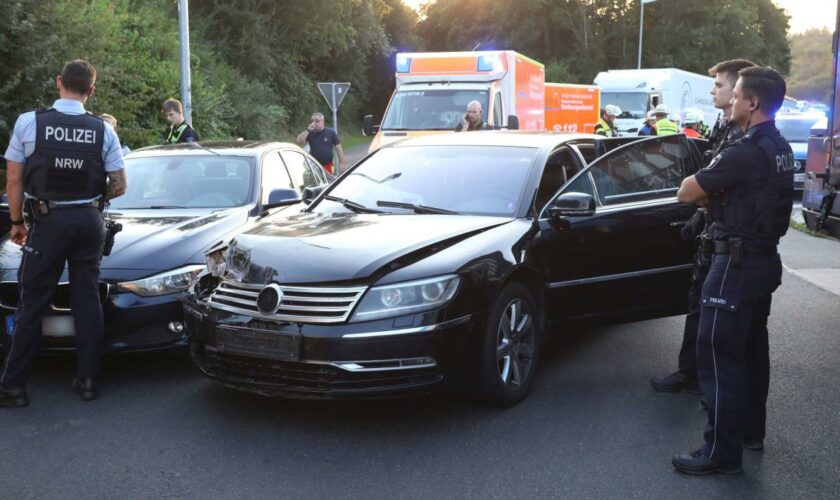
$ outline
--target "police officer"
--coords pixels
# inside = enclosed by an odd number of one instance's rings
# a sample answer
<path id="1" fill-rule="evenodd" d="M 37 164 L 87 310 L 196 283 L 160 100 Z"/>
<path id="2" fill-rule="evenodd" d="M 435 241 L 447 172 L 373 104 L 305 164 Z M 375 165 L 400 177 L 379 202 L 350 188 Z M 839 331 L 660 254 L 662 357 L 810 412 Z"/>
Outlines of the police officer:
<path id="1" fill-rule="evenodd" d="M 712 223 L 709 229 L 714 247 L 709 273 L 702 288 L 700 321 L 697 344 L 698 379 L 708 404 L 708 417 L 703 446 L 695 452 L 674 456 L 671 463 L 678 471 L 690 474 L 742 473 L 742 448 L 763 450 L 766 420 L 766 404 L 769 382 L 769 353 L 767 323 L 772 293 L 781 284 L 782 266 L 776 247 L 781 236 L 786 233 L 793 204 L 793 152 L 775 126 L 774 117 L 782 104 L 786 90 L 785 82 L 779 73 L 767 66 L 742 69 L 735 87 L 731 120 L 742 127 L 744 134 L 740 139 L 724 147 L 707 168 L 684 180 L 678 193 L 680 202 L 708 204 Z"/>
<path id="2" fill-rule="evenodd" d="M 695 241 L 698 245 L 694 260 L 688 299 L 688 313 L 685 321 L 682 344 L 678 359 L 678 370 L 672 374 L 651 379 L 651 384 L 654 390 L 662 392 L 678 392 L 682 391 L 694 394 L 702 394 L 697 379 L 696 343 L 700 312 L 701 289 L 707 275 L 711 256 L 710 240 L 706 232 L 707 222 L 705 209 L 698 209 L 682 230 L 682 237 L 689 241 Z M 729 119 L 731 115 L 733 90 L 740 70 L 756 65 L 751 61 L 742 59 L 720 62 L 709 70 L 709 74 L 715 78 L 714 84 L 710 92 L 715 107 L 722 110 L 710 139 L 711 146 L 706 163 L 718 155 L 724 146 L 739 138 L 741 134 L 741 127 Z"/>
<path id="3" fill-rule="evenodd" d="M 618 106 L 610 104 L 605 107 L 601 112 L 601 117 L 596 124 L 594 130 L 595 134 L 607 137 L 617 137 L 618 133 L 614 122 L 616 118 L 622 114 L 622 110 Z"/>
<path id="4" fill-rule="evenodd" d="M 102 195 L 112 198 L 123 195 L 126 186 L 120 142 L 112 127 L 100 118 L 85 112 L 84 104 L 94 91 L 96 72 L 92 65 L 82 59 L 67 62 L 56 82 L 60 97 L 51 108 L 22 114 L 17 121 L 5 155 L 7 160 L 7 190 L 12 226 L 10 240 L 23 247 L 18 276 L 20 296 L 5 362 L 0 373 L 0 407 L 22 407 L 28 404 L 25 385 L 30 367 L 39 347 L 41 332 L 41 318 L 49 308 L 53 292 L 67 261 L 78 365 L 72 387 L 85 401 L 97 398 L 96 378 L 103 350 L 104 331 L 103 316 L 98 289 L 100 259 L 105 237 L 103 218 L 98 206 Z M 23 214 L 25 204 L 29 228 L 24 223 Z"/>

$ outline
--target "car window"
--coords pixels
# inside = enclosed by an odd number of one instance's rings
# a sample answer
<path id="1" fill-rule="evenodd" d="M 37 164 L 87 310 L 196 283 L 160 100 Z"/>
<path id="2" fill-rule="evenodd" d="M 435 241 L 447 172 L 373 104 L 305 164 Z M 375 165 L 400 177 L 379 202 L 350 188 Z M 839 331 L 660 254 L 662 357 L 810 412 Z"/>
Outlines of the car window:
<path id="1" fill-rule="evenodd" d="M 261 200 L 263 204 L 267 203 L 270 192 L 275 189 L 295 189 L 284 164 L 280 157 L 278 151 L 267 153 L 263 159 L 262 172 L 262 195 Z"/>
<path id="2" fill-rule="evenodd" d="M 301 192 L 306 188 L 319 185 L 318 177 L 316 177 L 303 154 L 292 151 L 283 151 L 281 155 L 291 177 L 294 188 Z"/>
<path id="3" fill-rule="evenodd" d="M 243 157 L 185 155 L 183 156 L 162 156 L 126 158 L 125 169 L 129 187 L 124 195 L 111 201 L 111 208 L 183 207 L 188 208 L 220 208 L 240 206 L 248 202 L 253 168 L 253 158 Z"/>
<path id="4" fill-rule="evenodd" d="M 575 176 L 580 169 L 580 166 L 573 156 L 572 152 L 567 148 L 561 148 L 550 156 L 545 166 L 536 195 L 535 204 L 538 210 L 545 206 L 559 189 L 567 182 Z"/>
<path id="5" fill-rule="evenodd" d="M 306 157 L 306 160 L 311 169 L 315 174 L 318 180 L 318 184 L 324 184 L 328 183 L 323 170 L 321 166 L 312 158 Z M 343 164 L 341 168 L 346 168 Z"/>
<path id="6" fill-rule="evenodd" d="M 538 148 L 476 145 L 462 146 L 435 145 L 395 147 L 380 149 L 335 182 L 329 194 L 335 197 L 348 199 L 369 208 L 405 213 L 411 210 L 378 206 L 377 202 L 386 201 L 423 205 L 468 214 L 507 216 L 515 214 L 537 153 Z M 319 211 L 347 210 L 341 203 L 323 199 L 313 208 Z"/>
<path id="7" fill-rule="evenodd" d="M 606 206 L 637 201 L 644 201 L 674 197 L 685 175 L 692 170 L 693 164 L 688 145 L 683 136 L 673 135 L 638 141 L 615 150 L 595 161 L 588 169 L 596 188 L 598 200 L 601 204 Z M 572 190 L 570 186 L 566 186 L 565 192 Z M 586 192 L 585 190 L 574 189 L 574 191 Z"/>

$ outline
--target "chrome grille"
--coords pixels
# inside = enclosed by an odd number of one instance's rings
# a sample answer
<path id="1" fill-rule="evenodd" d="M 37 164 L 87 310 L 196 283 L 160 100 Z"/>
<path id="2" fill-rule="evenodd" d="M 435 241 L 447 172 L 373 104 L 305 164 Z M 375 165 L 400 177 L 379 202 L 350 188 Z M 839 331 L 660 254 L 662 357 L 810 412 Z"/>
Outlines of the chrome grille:
<path id="1" fill-rule="evenodd" d="M 212 294 L 208 303 L 215 308 L 259 318 L 278 321 L 309 323 L 338 323 L 346 321 L 366 287 L 307 287 L 279 285 L 283 296 L 276 313 L 268 315 L 260 312 L 257 306 L 257 297 L 265 285 L 245 284 L 225 279 Z"/>

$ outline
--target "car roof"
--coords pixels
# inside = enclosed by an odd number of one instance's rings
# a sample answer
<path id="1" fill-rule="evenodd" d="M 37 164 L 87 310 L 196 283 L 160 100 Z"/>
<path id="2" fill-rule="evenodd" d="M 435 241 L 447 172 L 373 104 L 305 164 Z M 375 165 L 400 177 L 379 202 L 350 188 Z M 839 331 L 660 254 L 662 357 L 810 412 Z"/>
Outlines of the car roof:
<path id="1" fill-rule="evenodd" d="M 271 141 L 204 141 L 199 143 L 194 142 L 165 145 L 157 145 L 140 148 L 131 152 L 131 156 L 153 156 L 192 155 L 201 156 L 215 153 L 220 155 L 257 157 L 267 150 L 288 148 L 303 151 L 299 146 L 291 143 Z"/>
<path id="2" fill-rule="evenodd" d="M 481 131 L 427 135 L 408 139 L 400 141 L 386 147 L 438 146 L 491 146 L 514 147 L 547 148 L 552 148 L 561 143 L 584 139 L 590 140 L 604 137 L 591 134 L 577 134 L 563 133 L 495 130 L 493 131 Z"/>

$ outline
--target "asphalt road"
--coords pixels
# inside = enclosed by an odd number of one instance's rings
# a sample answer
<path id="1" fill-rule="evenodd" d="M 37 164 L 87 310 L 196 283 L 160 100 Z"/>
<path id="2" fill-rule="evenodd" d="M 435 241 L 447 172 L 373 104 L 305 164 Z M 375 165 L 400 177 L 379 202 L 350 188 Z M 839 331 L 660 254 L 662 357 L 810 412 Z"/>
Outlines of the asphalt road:
<path id="1" fill-rule="evenodd" d="M 74 364 L 71 358 L 39 358 L 29 386 L 32 404 L 24 410 L 0 410 L 0 497 L 5 498 L 567 498 L 836 498 L 840 487 L 840 327 L 840 298 L 786 271 L 770 317 L 772 366 L 766 451 L 745 451 L 745 474 L 738 476 L 688 477 L 672 471 L 670 456 L 698 447 L 705 419 L 696 396 L 659 394 L 649 389 L 648 378 L 674 369 L 683 321 L 678 317 L 563 333 L 544 350 L 543 364 L 531 396 L 516 407 L 502 411 L 445 395 L 387 401 L 308 402 L 273 399 L 228 390 L 202 377 L 182 353 L 111 356 L 105 361 L 106 385 L 99 401 L 81 403 L 69 389 Z M 790 269 L 824 263 L 813 260 L 812 247 L 837 258 L 840 242 L 820 240 L 792 231 L 781 247 Z"/>

